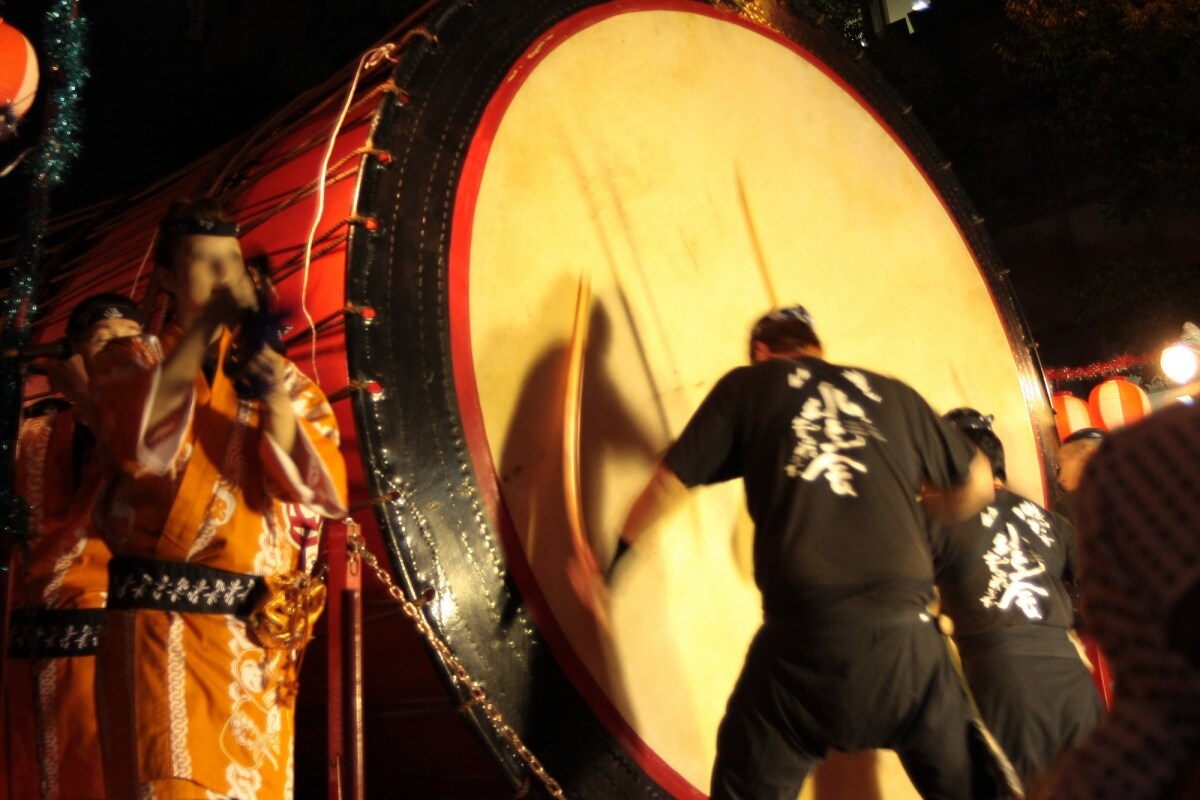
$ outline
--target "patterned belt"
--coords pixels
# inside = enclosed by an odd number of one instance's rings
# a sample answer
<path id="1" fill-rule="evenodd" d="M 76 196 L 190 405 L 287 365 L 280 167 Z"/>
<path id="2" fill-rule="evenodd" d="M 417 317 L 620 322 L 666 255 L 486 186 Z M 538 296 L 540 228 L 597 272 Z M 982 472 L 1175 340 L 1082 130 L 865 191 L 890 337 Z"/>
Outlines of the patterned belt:
<path id="1" fill-rule="evenodd" d="M 252 611 L 266 587 L 261 577 L 222 570 L 186 562 L 169 561 L 132 557 L 116 557 L 109 562 L 109 582 L 107 608 L 112 609 L 150 609 L 211 614 L 226 614 L 245 617 Z"/>
<path id="2" fill-rule="evenodd" d="M 20 608 L 14 610 L 11 618 L 8 658 L 54 658 L 95 655 L 104 618 L 104 609 L 66 609 Z"/>

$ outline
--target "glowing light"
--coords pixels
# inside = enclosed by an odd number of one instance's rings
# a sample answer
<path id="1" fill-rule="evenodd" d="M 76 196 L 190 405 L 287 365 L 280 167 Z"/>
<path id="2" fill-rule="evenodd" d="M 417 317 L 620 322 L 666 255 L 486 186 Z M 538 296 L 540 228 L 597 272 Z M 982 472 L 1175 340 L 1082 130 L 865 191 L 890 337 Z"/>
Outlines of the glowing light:
<path id="1" fill-rule="evenodd" d="M 1195 378 L 1200 370 L 1200 327 L 1190 322 L 1185 322 L 1182 329 L 1182 335 L 1178 341 L 1164 349 L 1160 358 L 1160 366 L 1164 374 L 1178 385 L 1186 384 Z"/>
<path id="2" fill-rule="evenodd" d="M 911 6 L 911 11 L 923 11 L 929 9 L 931 5 L 930 0 L 915 0 Z"/>
<path id="3" fill-rule="evenodd" d="M 1160 365 L 1164 374 L 1174 382 L 1181 385 L 1190 382 L 1196 375 L 1200 365 L 1196 352 L 1191 346 L 1179 342 L 1164 349 L 1160 359 Z"/>

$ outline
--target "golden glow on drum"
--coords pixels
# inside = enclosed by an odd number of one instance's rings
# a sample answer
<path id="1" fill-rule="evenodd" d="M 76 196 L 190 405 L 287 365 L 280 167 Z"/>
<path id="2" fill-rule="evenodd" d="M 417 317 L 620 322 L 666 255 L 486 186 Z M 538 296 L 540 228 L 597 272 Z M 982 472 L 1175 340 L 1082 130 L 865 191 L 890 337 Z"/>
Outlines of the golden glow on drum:
<path id="1" fill-rule="evenodd" d="M 721 373 L 746 361 L 748 327 L 771 304 L 801 302 L 812 311 L 829 358 L 899 376 L 919 389 L 940 410 L 967 404 L 996 415 L 1016 490 L 1042 495 L 1038 455 L 1013 354 L 984 279 L 950 212 L 897 139 L 840 81 L 797 46 L 702 5 L 638 10 L 613 3 L 550 30 L 515 68 L 478 129 L 458 196 L 451 271 L 469 286 L 470 365 L 455 367 L 473 373 L 500 501 L 565 640 L 638 738 L 695 787 L 707 787 L 717 724 L 761 613 L 746 556 L 748 531 L 739 483 L 707 489 L 626 558 L 611 591 L 611 629 L 606 632 L 574 598 L 565 573 L 571 544 L 562 485 L 562 415 L 578 285 L 590 277 L 592 306 L 583 372 L 580 483 L 587 532 L 606 565 L 624 514 L 655 460 Z M 905 780 L 887 767 L 886 797 L 912 796 Z"/>

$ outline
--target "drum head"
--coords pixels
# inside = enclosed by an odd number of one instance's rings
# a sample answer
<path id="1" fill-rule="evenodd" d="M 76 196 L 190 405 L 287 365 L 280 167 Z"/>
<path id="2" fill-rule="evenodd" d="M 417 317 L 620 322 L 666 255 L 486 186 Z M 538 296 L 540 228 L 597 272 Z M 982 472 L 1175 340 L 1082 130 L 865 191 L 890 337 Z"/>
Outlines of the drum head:
<path id="1" fill-rule="evenodd" d="M 397 498 L 378 508 L 380 527 L 410 593 L 434 589 L 427 616 L 570 796 L 704 796 L 714 753 L 716 726 L 762 612 L 747 561 L 750 534 L 739 483 L 705 489 L 636 548 L 615 578 L 604 619 L 580 603 L 567 576 L 575 542 L 585 539 L 607 565 L 626 511 L 660 455 L 721 373 L 746 361 L 748 325 L 770 306 L 801 302 L 813 313 L 829 359 L 892 374 L 915 386 L 940 411 L 966 404 L 995 415 L 1016 490 L 1042 496 L 1044 424 L 1049 406 L 991 251 L 947 170 L 880 81 L 783 2 L 756 3 L 752 14 L 695 2 L 541 2 L 443 5 L 405 49 L 371 137 L 391 158 L 363 169 L 357 212 L 375 221 L 350 239 L 347 298 L 378 313 L 347 322 L 350 378 L 384 387 L 356 398 L 355 412 L 371 494 Z M 479 715 L 479 728 L 514 777 L 525 774 L 508 741 Z M 913 796 L 894 761 L 883 760 L 878 781 L 887 797 Z"/>

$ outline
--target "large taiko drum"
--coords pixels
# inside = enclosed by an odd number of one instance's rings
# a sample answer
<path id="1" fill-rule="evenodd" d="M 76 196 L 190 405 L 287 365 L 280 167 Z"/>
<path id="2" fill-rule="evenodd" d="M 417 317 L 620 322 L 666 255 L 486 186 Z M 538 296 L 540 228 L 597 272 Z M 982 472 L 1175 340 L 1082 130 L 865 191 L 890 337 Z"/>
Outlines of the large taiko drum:
<path id="1" fill-rule="evenodd" d="M 895 374 L 919 388 L 938 408 L 972 405 L 996 415 L 1016 490 L 1043 497 L 1047 400 L 989 246 L 943 166 L 880 83 L 783 3 L 754 3 L 732 10 L 694 2 L 533 3 L 444 6 L 430 25 L 438 46 L 403 60 L 395 75 L 405 94 L 388 99 L 372 140 L 396 159 L 364 179 L 359 211 L 378 220 L 378 232 L 351 248 L 351 298 L 375 296 L 383 324 L 351 325 L 348 340 L 355 378 L 387 383 L 384 394 L 358 402 L 360 431 L 371 431 L 375 493 L 402 490 L 409 502 L 384 509 L 384 521 L 415 588 L 433 586 L 442 624 L 479 666 L 568 783 L 599 796 L 617 796 L 599 788 L 628 756 L 656 786 L 675 796 L 700 796 L 707 785 L 716 726 L 761 612 L 747 563 L 740 486 L 707 489 L 640 548 L 613 587 L 607 628 L 576 600 L 566 574 L 574 536 L 581 529 L 604 560 L 612 553 L 620 521 L 654 461 L 720 374 L 745 360 L 747 325 L 770 304 L 800 301 L 814 313 L 831 358 Z M 883 792 L 894 797 L 908 792 L 892 761 L 882 758 Z"/>
<path id="2" fill-rule="evenodd" d="M 685 0 L 516 0 L 473 4 L 452 0 L 393 35 L 395 66 L 369 74 L 343 122 L 337 90 L 296 102 L 249 137 L 220 151 L 94 230 L 46 319 L 43 336 L 54 335 L 73 299 L 98 289 L 129 290 L 167 200 L 208 191 L 230 200 L 245 228 L 244 249 L 266 256 L 294 325 L 290 356 L 336 398 L 360 521 L 411 597 L 433 590 L 422 613 L 570 797 L 704 797 L 717 725 L 761 612 L 749 565 L 749 535 L 740 484 L 706 488 L 637 547 L 617 575 L 601 619 L 576 598 L 566 572 L 573 548 L 584 538 L 607 564 L 624 514 L 660 454 L 721 373 L 746 361 L 748 325 L 769 306 L 799 301 L 812 311 L 830 359 L 895 375 L 917 387 L 939 411 L 966 404 L 995 415 L 1015 490 L 1044 498 L 1051 411 L 1015 307 L 981 227 L 941 160 L 882 82 L 833 37 L 781 0 L 721 6 Z M 915 797 L 894 756 L 869 754 L 831 767 L 804 791 L 820 797 Z M 514 785 L 527 777 L 509 741 L 470 707 L 465 713 Z M 404 688 L 401 674 L 392 685 L 367 685 L 365 702 Z M 324 214 L 314 225 L 318 177 L 326 160 Z"/>

